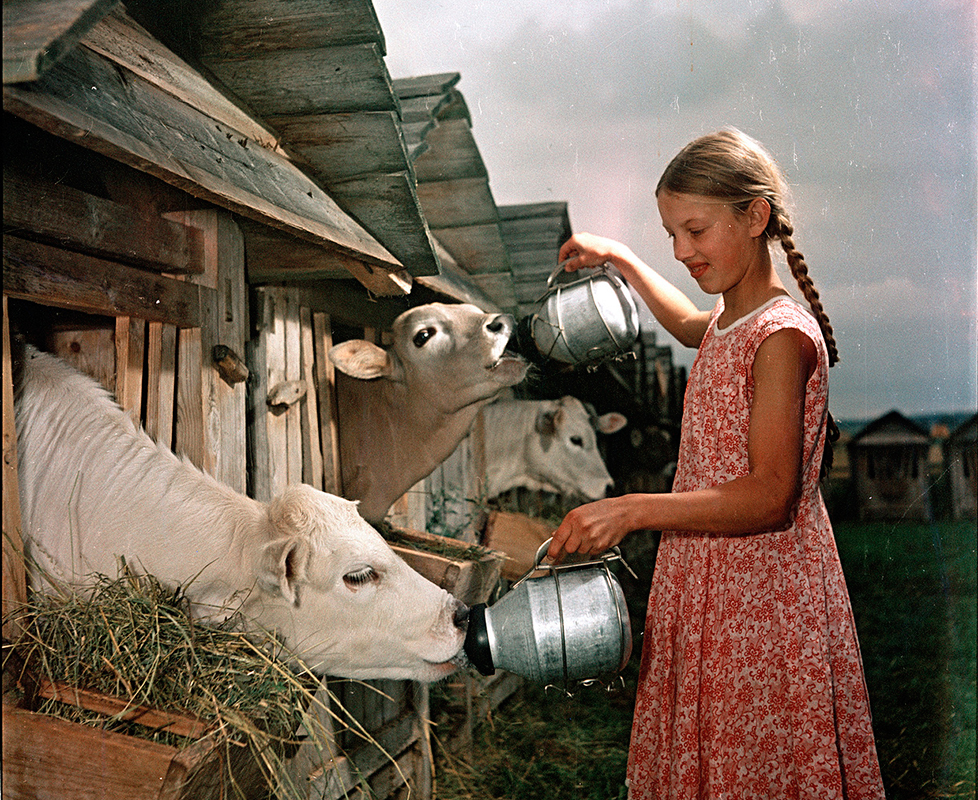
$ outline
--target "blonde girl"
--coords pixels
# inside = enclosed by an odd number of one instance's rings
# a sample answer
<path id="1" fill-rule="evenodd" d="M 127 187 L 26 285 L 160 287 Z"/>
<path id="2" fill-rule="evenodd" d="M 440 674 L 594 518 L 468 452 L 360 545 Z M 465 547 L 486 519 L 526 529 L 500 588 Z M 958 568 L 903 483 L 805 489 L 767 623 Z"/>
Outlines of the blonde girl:
<path id="1" fill-rule="evenodd" d="M 828 413 L 828 369 L 838 358 L 833 332 L 801 253 L 795 246 L 782 173 L 765 149 L 741 132 L 730 128 L 692 141 L 671 161 L 656 188 L 658 208 L 675 255 L 705 293 L 719 296 L 712 311 L 703 311 L 620 242 L 584 233 L 571 237 L 558 253 L 568 272 L 611 262 L 638 293 L 661 325 L 685 345 L 698 348 L 685 397 L 678 468 L 672 493 L 611 497 L 572 510 L 555 533 L 549 555 L 603 552 L 637 529 L 663 530 L 650 596 L 628 766 L 630 800 L 770 799 L 859 800 L 883 798 L 862 664 L 848 596 L 830 524 L 818 485 L 832 424 Z M 779 243 L 808 311 L 790 296 L 774 269 L 769 243 Z"/>

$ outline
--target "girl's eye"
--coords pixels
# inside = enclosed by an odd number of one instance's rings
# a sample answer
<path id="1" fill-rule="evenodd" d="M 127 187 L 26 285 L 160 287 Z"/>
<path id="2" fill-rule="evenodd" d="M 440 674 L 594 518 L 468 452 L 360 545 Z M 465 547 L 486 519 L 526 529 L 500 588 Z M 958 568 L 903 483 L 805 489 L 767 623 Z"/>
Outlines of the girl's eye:
<path id="1" fill-rule="evenodd" d="M 706 229 L 698 229 L 694 230 L 690 230 L 690 235 L 695 236 L 693 237 L 698 236 L 702 234 L 705 230 Z"/>
<path id="2" fill-rule="evenodd" d="M 436 333 L 435 329 L 431 327 L 427 327 L 417 332 L 414 336 L 412 341 L 416 347 L 420 348 Z"/>
<path id="3" fill-rule="evenodd" d="M 378 574 L 371 566 L 367 566 L 358 570 L 345 574 L 343 577 L 344 582 L 349 589 L 353 591 L 357 591 L 362 586 L 368 583 L 375 582 L 380 578 Z"/>

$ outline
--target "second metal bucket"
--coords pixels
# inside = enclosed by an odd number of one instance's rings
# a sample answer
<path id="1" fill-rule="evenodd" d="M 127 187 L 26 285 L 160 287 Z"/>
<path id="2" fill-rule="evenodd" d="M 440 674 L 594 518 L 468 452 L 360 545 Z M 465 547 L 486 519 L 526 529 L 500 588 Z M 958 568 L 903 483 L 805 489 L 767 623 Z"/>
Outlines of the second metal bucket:
<path id="1" fill-rule="evenodd" d="M 609 567 L 609 562 L 622 559 L 617 548 L 597 559 L 575 564 L 540 566 L 550 544 L 550 539 L 541 545 L 536 555 L 535 566 L 525 575 L 492 608 L 480 603 L 471 609 L 465 650 L 471 662 L 482 674 L 490 675 L 499 668 L 532 680 L 543 682 L 586 680 L 616 674 L 627 664 L 632 648 L 630 621 L 622 588 Z M 547 574 L 536 578 L 528 577 L 537 570 L 546 570 Z"/>

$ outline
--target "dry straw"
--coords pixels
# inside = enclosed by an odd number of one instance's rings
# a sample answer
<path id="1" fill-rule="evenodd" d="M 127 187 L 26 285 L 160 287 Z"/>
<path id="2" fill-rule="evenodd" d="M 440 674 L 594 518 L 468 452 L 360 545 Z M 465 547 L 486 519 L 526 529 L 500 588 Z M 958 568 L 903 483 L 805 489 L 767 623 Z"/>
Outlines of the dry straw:
<path id="1" fill-rule="evenodd" d="M 210 735 L 224 736 L 227 764 L 241 763 L 242 750 L 247 747 L 271 793 L 284 800 L 306 796 L 306 779 L 291 775 L 286 763 L 302 742 L 319 750 L 325 763 L 337 756 L 337 730 L 352 730 L 366 741 L 374 742 L 315 675 L 291 659 L 275 636 L 241 632 L 236 614 L 216 626 L 192 618 L 183 589 L 170 590 L 151 576 L 136 576 L 123 564 L 116 580 L 96 575 L 91 587 L 80 593 L 55 584 L 51 593 L 33 592 L 30 600 L 15 613 L 23 633 L 15 644 L 4 643 L 4 669 L 21 670 L 20 675 L 125 699 L 127 707 L 145 706 L 200 719 Z M 127 721 L 124 711 L 109 717 L 54 700 L 45 700 L 35 711 L 181 748 L 194 741 L 158 728 L 149 728 Z M 226 775 L 233 796 L 243 797 L 245 792 L 232 773 Z"/>

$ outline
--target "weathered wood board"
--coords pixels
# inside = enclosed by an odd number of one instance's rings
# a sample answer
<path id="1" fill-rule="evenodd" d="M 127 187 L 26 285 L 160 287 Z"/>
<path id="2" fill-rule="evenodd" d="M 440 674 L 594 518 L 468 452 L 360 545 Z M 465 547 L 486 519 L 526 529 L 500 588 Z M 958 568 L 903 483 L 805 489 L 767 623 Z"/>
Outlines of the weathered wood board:
<path id="1" fill-rule="evenodd" d="M 536 553 L 542 543 L 552 536 L 555 527 L 544 521 L 519 513 L 494 511 L 490 513 L 484 537 L 485 545 L 505 554 L 506 558 L 501 569 L 502 577 L 508 580 L 517 580 L 525 574 L 533 567 Z"/>

